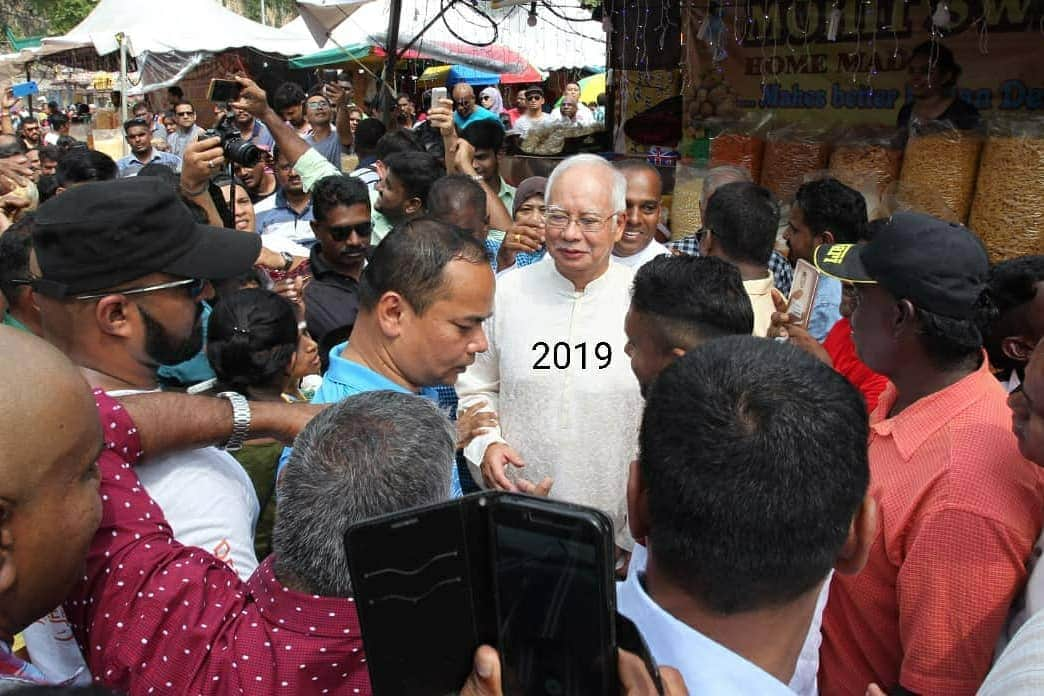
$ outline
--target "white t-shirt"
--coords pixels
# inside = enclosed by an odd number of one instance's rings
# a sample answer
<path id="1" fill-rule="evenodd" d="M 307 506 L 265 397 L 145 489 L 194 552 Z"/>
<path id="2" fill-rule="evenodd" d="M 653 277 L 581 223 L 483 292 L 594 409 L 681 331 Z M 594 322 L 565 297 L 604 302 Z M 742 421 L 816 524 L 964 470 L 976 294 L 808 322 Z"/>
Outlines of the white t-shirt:
<path id="1" fill-rule="evenodd" d="M 654 239 L 653 238 L 645 248 L 633 255 L 624 257 L 618 256 L 614 253 L 612 256 L 612 260 L 617 263 L 633 268 L 636 270 L 643 265 L 657 256 L 666 255 L 671 255 L 670 250 L 665 246 Z"/>

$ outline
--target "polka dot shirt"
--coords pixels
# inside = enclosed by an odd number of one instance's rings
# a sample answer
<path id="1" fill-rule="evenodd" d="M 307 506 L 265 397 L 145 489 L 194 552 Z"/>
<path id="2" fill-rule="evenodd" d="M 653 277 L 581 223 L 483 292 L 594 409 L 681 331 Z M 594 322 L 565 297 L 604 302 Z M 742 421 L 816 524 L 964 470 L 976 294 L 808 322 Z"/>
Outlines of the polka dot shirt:
<path id="1" fill-rule="evenodd" d="M 184 547 L 176 542 L 162 512 L 141 485 L 131 466 L 142 454 L 137 429 L 119 403 L 96 390 L 95 395 L 108 446 L 99 459 L 103 519 L 87 556 L 85 575 L 66 603 L 66 610 L 96 681 L 135 696 L 139 694 L 371 694 L 370 685 L 354 601 L 303 594 L 283 586 L 274 574 L 270 558 L 244 583 L 228 566 L 201 549 Z"/>

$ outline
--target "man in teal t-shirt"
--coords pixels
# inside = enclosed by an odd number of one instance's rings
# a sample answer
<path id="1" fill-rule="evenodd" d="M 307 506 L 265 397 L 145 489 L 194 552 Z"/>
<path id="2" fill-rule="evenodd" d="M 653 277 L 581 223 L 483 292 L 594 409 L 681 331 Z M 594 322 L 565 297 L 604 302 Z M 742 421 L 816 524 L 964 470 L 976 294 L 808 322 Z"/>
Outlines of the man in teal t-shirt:
<path id="1" fill-rule="evenodd" d="M 458 131 L 462 131 L 469 125 L 480 120 L 492 120 L 500 124 L 499 116 L 484 108 L 477 105 L 473 88 L 465 83 L 458 83 L 453 89 L 452 94 L 455 108 L 454 115 L 454 123 Z"/>

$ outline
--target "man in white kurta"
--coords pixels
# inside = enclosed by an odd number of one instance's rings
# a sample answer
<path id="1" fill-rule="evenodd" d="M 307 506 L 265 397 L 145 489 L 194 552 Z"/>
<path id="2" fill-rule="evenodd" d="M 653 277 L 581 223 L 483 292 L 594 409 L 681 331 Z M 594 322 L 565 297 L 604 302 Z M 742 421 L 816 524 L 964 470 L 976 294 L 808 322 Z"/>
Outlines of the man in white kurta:
<path id="1" fill-rule="evenodd" d="M 628 466 L 635 456 L 643 399 L 625 353 L 624 319 L 629 305 L 634 270 L 611 262 L 612 247 L 623 233 L 625 180 L 597 156 L 577 156 L 560 164 L 548 181 L 546 234 L 548 255 L 536 264 L 511 271 L 498 278 L 493 315 L 485 324 L 489 347 L 460 378 L 457 385 L 461 409 L 482 401 L 498 414 L 499 426 L 474 439 L 464 450 L 476 480 L 488 487 L 528 491 L 550 487 L 552 497 L 601 509 L 613 519 L 620 542 L 625 544 L 625 495 Z"/>

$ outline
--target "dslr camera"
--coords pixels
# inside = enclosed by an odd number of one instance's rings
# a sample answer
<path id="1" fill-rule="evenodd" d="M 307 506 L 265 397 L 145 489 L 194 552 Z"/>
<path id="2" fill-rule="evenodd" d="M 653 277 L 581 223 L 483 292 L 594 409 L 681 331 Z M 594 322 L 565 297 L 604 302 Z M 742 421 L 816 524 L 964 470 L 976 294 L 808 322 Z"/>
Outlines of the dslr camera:
<path id="1" fill-rule="evenodd" d="M 240 166 L 251 167 L 255 166 L 262 157 L 262 151 L 251 142 L 243 139 L 241 131 L 235 125 L 232 113 L 226 113 L 213 128 L 205 130 L 199 138 L 201 140 L 216 137 L 221 137 L 221 145 L 225 159 Z"/>

